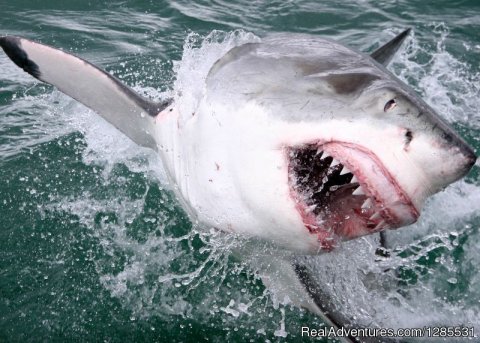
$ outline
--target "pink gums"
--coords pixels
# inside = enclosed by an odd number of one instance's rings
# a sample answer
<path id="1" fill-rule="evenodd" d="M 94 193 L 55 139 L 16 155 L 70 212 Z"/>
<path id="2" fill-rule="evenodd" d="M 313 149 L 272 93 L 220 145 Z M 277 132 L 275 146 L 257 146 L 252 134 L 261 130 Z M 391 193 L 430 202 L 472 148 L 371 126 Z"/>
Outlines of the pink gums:
<path id="1" fill-rule="evenodd" d="M 327 152 L 351 171 L 356 177 L 366 196 L 349 196 L 331 205 L 332 211 L 324 218 L 319 218 L 307 210 L 307 205 L 302 199 L 300 195 L 295 191 L 292 168 L 287 154 L 289 176 L 290 194 L 302 219 L 304 225 L 311 234 L 316 234 L 321 248 L 330 251 L 336 246 L 339 240 L 348 240 L 383 230 L 387 228 L 396 228 L 413 223 L 418 218 L 419 214 L 409 197 L 398 184 L 393 176 L 384 166 L 375 154 L 368 150 L 355 144 L 338 142 L 329 142 L 324 144 L 316 143 L 320 150 Z M 373 207 L 362 210 L 361 205 L 368 198 L 373 199 Z M 370 219 L 375 213 L 379 213 L 376 218 Z"/>

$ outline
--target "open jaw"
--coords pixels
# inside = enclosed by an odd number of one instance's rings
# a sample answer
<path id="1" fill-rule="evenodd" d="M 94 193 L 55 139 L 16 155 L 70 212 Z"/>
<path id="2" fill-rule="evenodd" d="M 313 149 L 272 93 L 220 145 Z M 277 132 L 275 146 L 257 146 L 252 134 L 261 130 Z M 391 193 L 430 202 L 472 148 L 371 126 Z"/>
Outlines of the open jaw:
<path id="1" fill-rule="evenodd" d="M 329 250 L 335 247 L 339 240 L 347 240 L 380 231 L 389 228 L 396 228 L 414 223 L 420 214 L 407 195 L 373 152 L 354 144 L 338 142 L 327 143 L 313 143 L 287 148 L 287 155 L 290 193 L 305 226 L 311 234 L 316 234 L 321 248 Z"/>

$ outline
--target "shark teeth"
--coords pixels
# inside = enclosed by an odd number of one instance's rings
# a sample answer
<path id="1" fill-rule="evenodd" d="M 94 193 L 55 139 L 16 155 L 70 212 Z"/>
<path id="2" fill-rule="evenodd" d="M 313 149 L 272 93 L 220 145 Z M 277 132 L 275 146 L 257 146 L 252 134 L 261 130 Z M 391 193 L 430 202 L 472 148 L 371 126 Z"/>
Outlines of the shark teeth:
<path id="1" fill-rule="evenodd" d="M 321 220 L 332 211 L 345 212 L 352 210 L 364 223 L 369 230 L 382 230 L 388 226 L 387 219 L 383 218 L 377 204 L 381 201 L 370 195 L 370 190 L 366 184 L 361 183 L 357 176 L 348 168 L 340 158 L 323 151 L 316 146 L 293 149 L 290 153 L 292 172 L 291 176 L 295 177 L 293 186 L 295 191 L 301 196 L 304 210 L 309 216 L 315 216 L 316 220 Z"/>
<path id="2" fill-rule="evenodd" d="M 351 194 L 354 195 L 365 195 L 365 193 L 361 186 L 360 186 Z"/>
<path id="3" fill-rule="evenodd" d="M 341 172 L 340 171 L 340 175 L 343 175 L 347 173 L 351 173 L 351 172 L 348 168 L 344 166 Z"/>
<path id="4" fill-rule="evenodd" d="M 365 200 L 361 207 L 363 209 L 367 209 L 372 207 L 373 205 L 373 201 L 369 198 L 366 199 L 368 200 Z"/>
<path id="5" fill-rule="evenodd" d="M 341 163 L 335 159 L 333 159 L 330 165 L 330 167 L 333 167 Z"/>

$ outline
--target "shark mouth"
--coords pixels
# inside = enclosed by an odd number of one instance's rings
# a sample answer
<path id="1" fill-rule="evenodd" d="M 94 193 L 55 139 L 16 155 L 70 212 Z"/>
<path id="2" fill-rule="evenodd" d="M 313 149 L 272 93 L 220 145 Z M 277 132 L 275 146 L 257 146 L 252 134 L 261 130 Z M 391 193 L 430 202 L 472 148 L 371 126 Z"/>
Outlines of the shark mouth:
<path id="1" fill-rule="evenodd" d="M 291 147 L 287 148 L 290 193 L 302 218 L 305 227 L 313 234 L 317 235 L 321 248 L 328 250 L 333 249 L 339 240 L 347 240 L 380 231 L 389 228 L 396 228 L 413 223 L 417 220 L 419 213 L 410 199 L 383 165 L 374 153 L 359 146 L 348 143 L 331 142 L 323 144 L 309 144 L 298 147 Z"/>

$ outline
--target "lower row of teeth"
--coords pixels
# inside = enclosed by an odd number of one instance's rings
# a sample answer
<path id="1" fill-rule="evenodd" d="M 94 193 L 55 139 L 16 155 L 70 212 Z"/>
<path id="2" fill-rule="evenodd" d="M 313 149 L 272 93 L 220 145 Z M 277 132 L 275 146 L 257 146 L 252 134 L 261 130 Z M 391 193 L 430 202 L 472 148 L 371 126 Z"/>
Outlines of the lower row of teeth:
<path id="1" fill-rule="evenodd" d="M 384 225 L 385 223 L 381 216 L 379 212 L 375 212 L 372 216 L 369 217 L 369 221 L 376 221 L 380 220 L 380 222 L 378 226 L 377 224 L 377 228 Z M 367 197 L 365 201 L 363 203 L 361 207 L 362 210 L 368 210 L 374 207 L 374 203 L 372 199 L 373 198 Z M 363 190 L 361 186 L 360 186 L 351 194 L 354 195 L 362 195 L 366 196 L 366 194 Z"/>
<path id="2" fill-rule="evenodd" d="M 375 221 L 380 220 L 380 222 L 376 225 L 375 229 L 385 226 L 385 220 L 383 220 L 379 212 L 375 212 L 369 219 L 371 221 Z M 362 205 L 361 209 L 365 210 L 369 209 L 373 207 L 373 200 L 368 197 L 367 198 Z M 352 194 L 352 195 L 356 196 L 365 195 L 366 197 L 366 194 L 361 186 L 358 186 Z M 342 171 L 341 169 L 340 175 L 348 173 L 352 173 L 347 167 L 343 166 Z M 333 157 L 332 163 L 331 161 L 330 167 L 333 167 L 341 163 Z M 354 175 L 350 182 L 351 183 L 358 183 L 358 178 Z M 325 158 L 332 155 L 330 155 L 324 151 L 322 157 Z"/>

